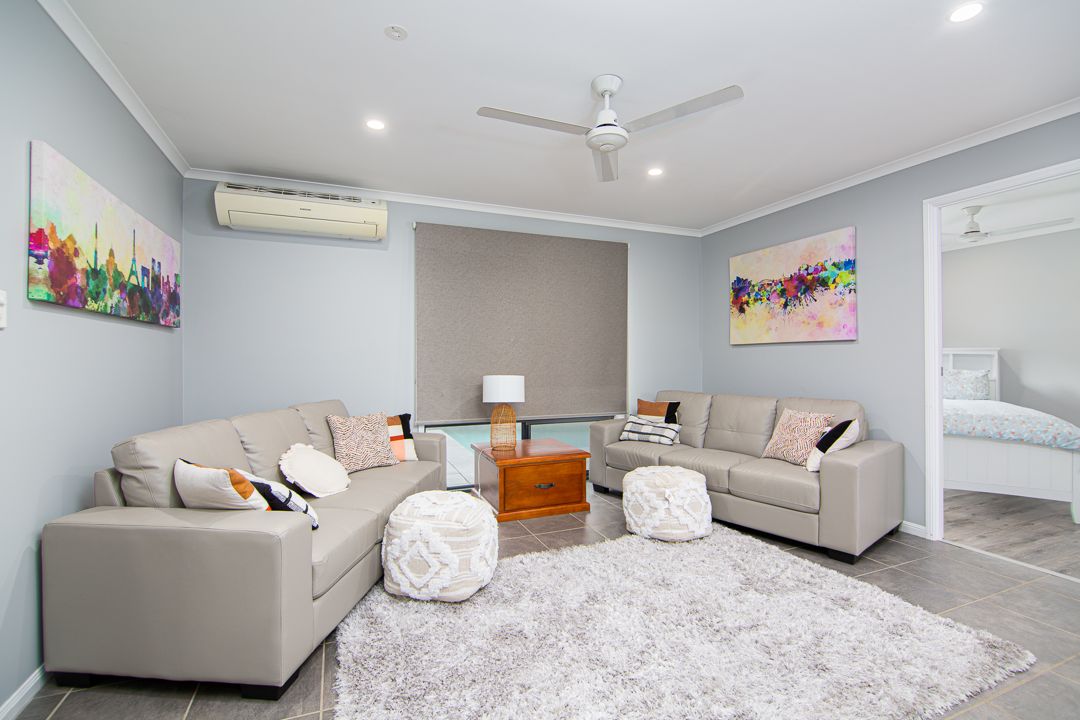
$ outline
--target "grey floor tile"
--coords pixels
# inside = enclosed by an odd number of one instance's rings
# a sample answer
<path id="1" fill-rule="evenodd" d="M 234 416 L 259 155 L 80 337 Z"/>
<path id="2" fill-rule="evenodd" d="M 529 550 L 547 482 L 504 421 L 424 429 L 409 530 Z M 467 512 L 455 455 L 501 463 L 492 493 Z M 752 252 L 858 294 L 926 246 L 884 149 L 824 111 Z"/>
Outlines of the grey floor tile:
<path id="1" fill-rule="evenodd" d="M 52 674 L 48 674 L 44 684 L 35 695 L 35 698 L 39 698 L 54 695 L 61 695 L 67 693 L 71 688 L 57 685 Z"/>
<path id="2" fill-rule="evenodd" d="M 899 568 L 894 567 L 860 576 L 859 579 L 876 586 L 885 591 L 898 596 L 933 613 L 938 613 L 958 606 L 975 599 L 960 592 L 906 572 Z"/>
<path id="3" fill-rule="evenodd" d="M 905 564 L 903 570 L 917 575 L 976 597 L 984 597 L 1018 585 L 1019 581 L 1004 577 L 988 571 L 939 555 L 931 556 Z"/>
<path id="4" fill-rule="evenodd" d="M 582 527 L 540 535 L 536 537 L 549 549 L 557 549 L 579 545 L 586 545 L 606 541 L 606 537 L 593 529 Z"/>
<path id="5" fill-rule="evenodd" d="M 529 536 L 531 533 L 518 521 L 503 522 L 498 524 L 499 536 L 500 542 L 507 539 Z"/>
<path id="6" fill-rule="evenodd" d="M 1054 668 L 1054 672 L 1076 683 L 1080 683 L 1080 656 Z"/>
<path id="7" fill-rule="evenodd" d="M 1038 659 L 1037 668 L 1044 668 L 1048 665 L 1055 664 L 1080 653 L 1080 637 L 1005 610 L 988 599 L 969 604 L 943 613 L 943 615 L 963 624 L 981 629 L 1017 644 L 1033 653 Z"/>
<path id="8" fill-rule="evenodd" d="M 992 602 L 1016 613 L 1027 616 L 1044 623 L 1080 635 L 1080 599 L 1075 599 L 1028 584 L 1002 593 L 991 598 Z"/>
<path id="9" fill-rule="evenodd" d="M 786 550 L 790 553 L 843 574 L 854 577 L 886 568 L 887 566 L 866 557 L 862 557 L 853 564 L 831 558 L 823 549 L 798 547 Z"/>
<path id="10" fill-rule="evenodd" d="M 506 558 L 531 552 L 544 551 L 548 548 L 534 536 L 530 536 L 525 537 L 515 538 L 499 542 L 499 559 Z"/>
<path id="11" fill-rule="evenodd" d="M 616 522 L 625 522 L 625 517 L 621 509 L 606 503 L 592 503 L 591 511 L 587 513 L 574 513 L 573 516 L 583 522 L 586 527 L 596 527 L 609 524 Z"/>
<path id="12" fill-rule="evenodd" d="M 1057 593 L 1080 599 L 1080 582 L 1076 582 L 1055 576 L 1047 575 L 1032 584 L 1034 584 L 1040 587 L 1044 587 Z"/>
<path id="13" fill-rule="evenodd" d="M 1068 681 L 1052 673 L 1045 673 L 996 698 L 994 702 L 1018 717 L 1027 720 L 1062 720 L 1080 717 L 1080 685 Z"/>
<path id="14" fill-rule="evenodd" d="M 196 687 L 194 683 L 181 683 L 141 680 L 132 680 L 114 684 L 97 686 L 68 694 L 52 716 L 50 720 L 114 720 L 118 718 L 138 718 L 142 720 L 181 720 Z"/>
<path id="15" fill-rule="evenodd" d="M 880 540 L 864 552 L 864 556 L 887 565 L 891 566 L 909 562 L 930 556 L 929 551 L 920 549 L 886 538 Z"/>
<path id="16" fill-rule="evenodd" d="M 1043 577 L 1046 573 L 1003 559 L 947 544 L 942 544 L 946 546 L 936 554 L 952 559 L 1013 579 L 1021 581 L 1028 581 Z"/>
<path id="17" fill-rule="evenodd" d="M 323 658 L 324 649 L 321 645 L 301 667 L 299 675 L 290 688 L 277 702 L 241 698 L 237 686 L 208 683 L 201 684 L 192 704 L 186 720 L 281 720 L 321 710 Z"/>
<path id="18" fill-rule="evenodd" d="M 324 661 L 324 674 L 322 700 L 322 706 L 323 710 L 331 708 L 336 704 L 336 696 L 334 690 L 334 684 L 337 677 L 338 665 L 336 647 L 332 648 L 328 647 Z"/>
<path id="19" fill-rule="evenodd" d="M 937 541 L 931 541 L 921 537 L 900 531 L 889 538 L 894 541 L 902 543 L 918 549 L 927 551 L 932 554 L 942 551 L 942 548 L 948 544 Z"/>
<path id="20" fill-rule="evenodd" d="M 625 521 L 596 526 L 591 528 L 601 534 L 608 539 L 615 539 L 630 534 L 626 527 Z"/>
<path id="21" fill-rule="evenodd" d="M 979 702 L 974 704 L 970 708 L 966 707 L 961 711 L 957 713 L 951 713 L 945 716 L 946 718 L 960 720 L 1017 720 L 1016 716 L 997 705 L 991 702 Z"/>
<path id="22" fill-rule="evenodd" d="M 574 515 L 564 514 L 536 518 L 520 521 L 530 533 L 537 534 L 559 531 L 574 528 L 583 527 L 584 523 Z"/>
<path id="23" fill-rule="evenodd" d="M 34 698 L 23 710 L 17 717 L 16 720 L 45 720 L 63 699 L 66 689 L 60 694 L 48 695 Z"/>

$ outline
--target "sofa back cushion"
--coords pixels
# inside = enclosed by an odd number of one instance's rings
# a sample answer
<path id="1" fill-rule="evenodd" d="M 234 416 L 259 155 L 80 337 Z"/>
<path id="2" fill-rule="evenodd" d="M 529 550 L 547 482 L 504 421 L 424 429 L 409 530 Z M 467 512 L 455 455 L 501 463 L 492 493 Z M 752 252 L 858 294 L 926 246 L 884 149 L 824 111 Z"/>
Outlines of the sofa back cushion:
<path id="1" fill-rule="evenodd" d="M 708 424 L 712 396 L 704 393 L 682 391 L 667 390 L 657 393 L 656 400 L 660 402 L 678 401 L 680 405 L 677 412 L 679 423 L 682 427 L 679 437 L 680 443 L 693 447 L 699 448 L 703 447 L 706 428 Z"/>
<path id="2" fill-rule="evenodd" d="M 867 425 L 864 411 L 861 405 L 855 401 L 789 397 L 779 399 L 776 410 L 776 416 L 777 422 L 785 409 L 797 411 L 829 414 L 833 415 L 833 425 L 844 420 L 853 419 L 858 419 L 860 428 L 858 441 L 865 440 L 868 436 Z"/>
<path id="3" fill-rule="evenodd" d="M 285 483 L 286 479 L 279 469 L 279 459 L 295 443 L 307 444 L 311 442 L 304 420 L 296 409 L 287 408 L 233 417 L 230 421 L 236 429 L 254 475 L 264 479 Z"/>
<path id="4" fill-rule="evenodd" d="M 325 417 L 332 415 L 348 417 L 349 413 L 341 400 L 327 400 L 316 402 L 306 403 L 290 406 L 299 413 L 306 427 L 308 435 L 308 443 L 317 449 L 333 457 L 334 453 L 333 435 Z"/>
<path id="5" fill-rule="evenodd" d="M 126 504 L 130 506 L 153 507 L 184 507 L 173 480 L 173 467 L 179 457 L 191 462 L 214 467 L 235 468 L 250 472 L 251 468 L 236 429 L 227 420 L 211 420 L 137 435 L 113 447 L 112 456 L 115 467 L 121 474 L 121 486 Z"/>
<path id="6" fill-rule="evenodd" d="M 772 434 L 777 413 L 777 398 L 734 395 L 715 395 L 712 400 L 708 426 L 705 434 L 704 447 L 760 457 Z"/>

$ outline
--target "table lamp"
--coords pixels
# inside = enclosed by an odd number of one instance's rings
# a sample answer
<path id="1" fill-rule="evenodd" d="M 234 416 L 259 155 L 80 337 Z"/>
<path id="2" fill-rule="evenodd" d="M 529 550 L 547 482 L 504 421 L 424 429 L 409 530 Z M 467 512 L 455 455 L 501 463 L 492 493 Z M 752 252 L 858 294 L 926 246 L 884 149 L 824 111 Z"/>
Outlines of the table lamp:
<path id="1" fill-rule="evenodd" d="M 493 450 L 515 450 L 517 440 L 516 415 L 511 403 L 524 403 L 524 375 L 484 375 L 483 380 L 483 390 L 482 403 L 497 403 L 492 412 L 490 431 L 490 443 Z"/>

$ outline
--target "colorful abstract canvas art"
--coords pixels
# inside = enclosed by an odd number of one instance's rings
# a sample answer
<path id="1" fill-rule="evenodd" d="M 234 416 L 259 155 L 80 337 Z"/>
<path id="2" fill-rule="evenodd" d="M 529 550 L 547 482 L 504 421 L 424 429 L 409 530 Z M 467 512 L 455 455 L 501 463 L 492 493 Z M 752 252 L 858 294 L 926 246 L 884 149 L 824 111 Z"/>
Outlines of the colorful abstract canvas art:
<path id="1" fill-rule="evenodd" d="M 857 339 L 856 236 L 855 227 L 848 227 L 730 258 L 730 342 L 734 345 L 771 343 L 852 340 Z"/>
<path id="2" fill-rule="evenodd" d="M 31 178 L 27 298 L 170 327 L 180 326 L 180 244 L 140 215 L 47 144 L 36 140 L 31 143 Z"/>

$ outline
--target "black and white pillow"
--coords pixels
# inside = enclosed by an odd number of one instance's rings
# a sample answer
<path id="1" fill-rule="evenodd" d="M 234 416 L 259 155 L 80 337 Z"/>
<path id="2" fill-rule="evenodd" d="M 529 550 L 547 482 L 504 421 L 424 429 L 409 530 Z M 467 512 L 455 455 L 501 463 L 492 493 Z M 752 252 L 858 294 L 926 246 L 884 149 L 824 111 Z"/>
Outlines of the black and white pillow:
<path id="1" fill-rule="evenodd" d="M 653 422 L 635 415 L 629 415 L 619 439 L 649 442 L 665 445 L 673 445 L 678 439 L 681 425 L 675 423 Z"/>
<path id="2" fill-rule="evenodd" d="M 250 482 L 257 492 L 266 502 L 272 511 L 291 511 L 304 513 L 309 516 L 313 530 L 319 527 L 318 517 L 315 511 L 304 498 L 280 482 L 265 480 L 251 476 Z"/>
<path id="3" fill-rule="evenodd" d="M 860 430 L 858 419 L 842 421 L 827 430 L 811 451 L 806 461 L 806 469 L 811 472 L 819 472 L 821 462 L 825 454 L 847 448 L 854 444 L 858 438 Z"/>

